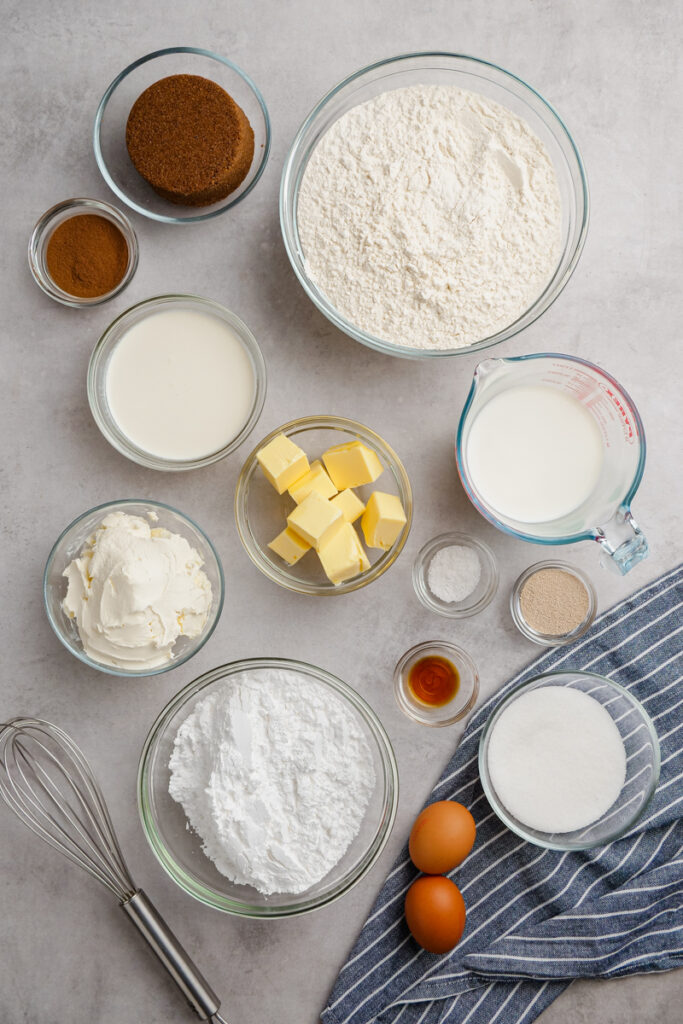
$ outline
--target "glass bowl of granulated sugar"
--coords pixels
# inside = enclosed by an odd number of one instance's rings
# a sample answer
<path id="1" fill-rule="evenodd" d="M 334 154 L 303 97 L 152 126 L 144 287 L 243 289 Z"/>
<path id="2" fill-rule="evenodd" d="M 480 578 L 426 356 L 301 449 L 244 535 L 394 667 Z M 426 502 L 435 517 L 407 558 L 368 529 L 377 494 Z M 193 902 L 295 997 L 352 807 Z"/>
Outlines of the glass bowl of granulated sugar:
<path id="1" fill-rule="evenodd" d="M 503 699 L 491 698 L 491 712 L 481 737 L 479 749 L 479 773 L 486 798 L 498 818 L 520 837 L 539 847 L 564 851 L 589 849 L 611 843 L 630 830 L 643 815 L 656 788 L 660 769 L 660 746 L 654 725 L 644 708 L 629 691 L 611 679 L 588 671 L 553 671 L 527 680 L 507 693 Z"/>
<path id="2" fill-rule="evenodd" d="M 324 670 L 299 661 L 257 657 L 221 666 L 188 683 L 166 706 L 151 729 L 142 752 L 138 776 L 138 804 L 145 834 L 162 867 L 183 890 L 211 907 L 246 918 L 282 918 L 309 912 L 339 899 L 363 878 L 383 851 L 394 823 L 398 801 L 398 772 L 390 740 L 375 713 L 349 685 Z"/>
<path id="3" fill-rule="evenodd" d="M 335 326 L 359 342 L 387 354 L 409 358 L 449 356 L 486 348 L 508 339 L 532 323 L 555 301 L 574 271 L 586 238 L 589 204 L 587 183 L 579 151 L 559 115 L 536 91 L 508 71 L 472 57 L 446 53 L 417 53 L 390 58 L 355 72 L 325 95 L 298 130 L 284 167 L 280 195 L 281 226 L 288 257 L 308 297 Z"/>

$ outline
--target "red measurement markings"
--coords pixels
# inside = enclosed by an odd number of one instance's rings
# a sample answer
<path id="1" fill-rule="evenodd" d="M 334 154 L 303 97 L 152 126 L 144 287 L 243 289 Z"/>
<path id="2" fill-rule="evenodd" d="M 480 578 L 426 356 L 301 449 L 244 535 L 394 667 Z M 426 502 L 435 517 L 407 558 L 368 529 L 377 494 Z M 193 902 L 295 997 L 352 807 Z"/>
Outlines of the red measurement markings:
<path id="1" fill-rule="evenodd" d="M 627 439 L 630 440 L 634 439 L 635 433 L 634 428 L 627 411 L 620 399 L 608 386 L 605 386 L 606 393 L 619 411 L 621 415 L 627 430 Z"/>

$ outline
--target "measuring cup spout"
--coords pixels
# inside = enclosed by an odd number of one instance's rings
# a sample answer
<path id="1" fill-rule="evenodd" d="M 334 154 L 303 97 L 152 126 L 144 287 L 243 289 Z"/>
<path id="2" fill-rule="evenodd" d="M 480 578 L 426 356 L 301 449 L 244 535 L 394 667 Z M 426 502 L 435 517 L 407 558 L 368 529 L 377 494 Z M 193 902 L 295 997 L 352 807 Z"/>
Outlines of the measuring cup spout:
<path id="1" fill-rule="evenodd" d="M 595 530 L 595 538 L 600 544 L 603 550 L 601 561 L 602 566 L 624 575 L 649 554 L 648 542 L 632 515 L 629 507 L 622 505 L 608 522 Z"/>
<path id="2" fill-rule="evenodd" d="M 474 384 L 478 385 L 485 382 L 505 365 L 507 361 L 502 358 L 490 357 L 477 364 L 474 373 Z"/>

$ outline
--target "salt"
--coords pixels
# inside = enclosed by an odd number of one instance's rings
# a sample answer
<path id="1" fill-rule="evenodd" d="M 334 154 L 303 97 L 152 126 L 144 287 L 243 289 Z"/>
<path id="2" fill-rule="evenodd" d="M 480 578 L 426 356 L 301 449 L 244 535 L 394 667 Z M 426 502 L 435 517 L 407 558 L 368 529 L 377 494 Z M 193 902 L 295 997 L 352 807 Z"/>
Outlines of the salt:
<path id="1" fill-rule="evenodd" d="M 429 588 L 434 596 L 446 603 L 462 602 L 473 593 L 481 579 L 481 565 L 478 555 L 472 548 L 461 545 L 453 545 L 439 549 L 430 561 L 427 578 Z"/>

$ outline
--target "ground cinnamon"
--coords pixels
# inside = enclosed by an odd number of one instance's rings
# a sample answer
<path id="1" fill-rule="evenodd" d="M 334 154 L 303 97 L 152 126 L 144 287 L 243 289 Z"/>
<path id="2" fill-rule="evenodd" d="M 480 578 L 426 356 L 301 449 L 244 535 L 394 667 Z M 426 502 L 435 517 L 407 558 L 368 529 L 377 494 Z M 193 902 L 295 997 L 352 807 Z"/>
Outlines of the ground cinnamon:
<path id="1" fill-rule="evenodd" d="M 123 234 L 117 226 L 106 218 L 96 214 L 82 214 L 73 216 L 61 222 L 50 235 L 46 250 L 46 264 L 49 275 L 59 288 L 71 295 L 80 298 L 94 298 L 102 296 L 115 289 L 126 273 L 129 257 L 128 245 Z"/>
<path id="2" fill-rule="evenodd" d="M 226 91 L 214 82 L 201 76 L 183 74 L 169 76 L 153 84 L 140 95 L 131 109 L 126 126 L 126 145 L 132 162 L 138 172 L 158 194 L 174 203 L 191 206 L 209 205 L 224 198 L 238 187 L 247 175 L 254 156 L 254 133 L 244 112 Z"/>

